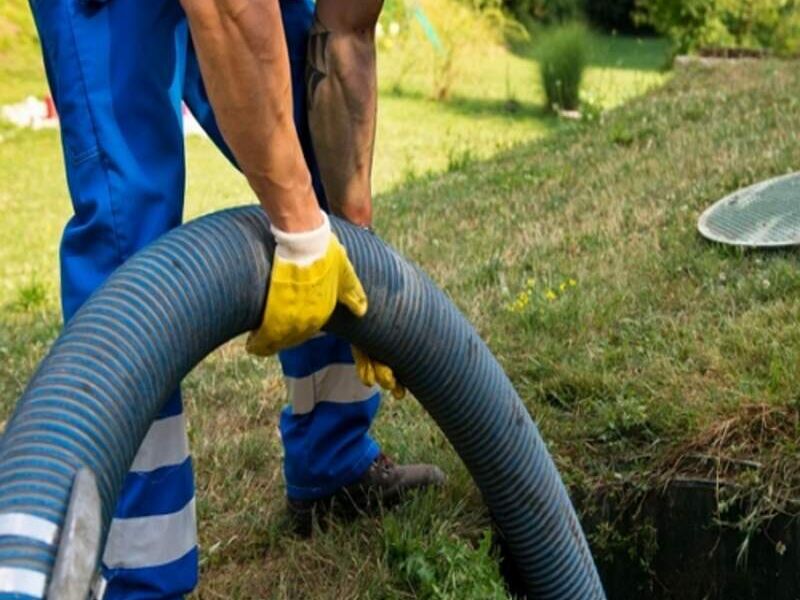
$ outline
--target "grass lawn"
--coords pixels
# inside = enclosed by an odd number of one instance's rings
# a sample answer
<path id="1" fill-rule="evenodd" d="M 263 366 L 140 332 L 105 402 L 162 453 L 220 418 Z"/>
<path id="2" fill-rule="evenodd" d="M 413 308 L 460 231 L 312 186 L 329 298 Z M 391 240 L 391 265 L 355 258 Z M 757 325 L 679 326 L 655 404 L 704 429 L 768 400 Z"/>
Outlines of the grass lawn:
<path id="1" fill-rule="evenodd" d="M 458 33 L 454 33 L 455 54 L 448 87 L 450 96 L 447 102 L 434 100 L 436 52 L 426 42 L 401 44 L 404 34 L 395 39 L 389 36 L 381 43 L 379 71 L 381 96 L 374 183 L 376 192 L 383 192 L 418 176 L 454 168 L 470 160 L 486 158 L 513 145 L 543 136 L 558 127 L 559 121 L 545 111 L 536 58 L 536 37 L 513 52 L 491 39 L 458 41 Z M 591 34 L 589 38 L 590 57 L 585 80 L 585 93 L 599 106 L 609 109 L 664 82 L 668 76 L 662 70 L 669 50 L 666 41 L 654 38 L 641 39 Z M 47 90 L 27 1 L 9 0 L 0 9 L 0 105 L 20 101 L 29 95 L 42 96 Z M 247 199 L 247 187 L 231 172 L 226 179 L 217 151 L 205 140 L 188 140 L 190 193 L 187 202 L 187 216 L 194 216 L 227 204 L 233 198 Z M 209 182 L 201 175 L 211 167 L 211 184 L 226 190 L 222 199 L 219 193 L 208 193 Z M 435 10 L 446 11 L 454 0 L 428 0 Z M 480 27 L 468 13 L 460 21 L 462 27 Z M 0 137 L 14 135 L 0 120 Z M 194 187 L 203 192 L 195 197 Z"/>
<path id="2" fill-rule="evenodd" d="M 436 101 L 433 97 L 434 81 L 433 68 L 422 59 L 418 65 L 401 55 L 406 49 L 393 47 L 384 50 L 379 65 L 381 97 L 375 168 L 375 188 L 380 192 L 421 174 L 446 170 L 458 166 L 465 161 L 486 158 L 515 144 L 537 138 L 557 128 L 559 122 L 544 110 L 544 94 L 540 83 L 534 35 L 532 42 L 515 53 L 500 45 L 484 44 L 462 49 L 456 56 L 448 102 Z M 590 58 L 583 91 L 600 107 L 612 108 L 664 82 L 668 76 L 662 70 L 669 49 L 663 40 L 613 37 L 593 34 L 589 36 Z"/>
<path id="3" fill-rule="evenodd" d="M 43 95 L 43 73 L 37 40 L 28 3 L 21 0 L 7 0 L 0 5 L 0 105 L 16 102 L 28 95 Z"/>
<path id="4" fill-rule="evenodd" d="M 384 71 L 377 177 L 378 232 L 432 275 L 478 328 L 502 362 L 537 421 L 569 486 L 585 494 L 623 481 L 651 487 L 676 474 L 719 475 L 738 482 L 760 499 L 756 514 L 766 514 L 797 494 L 797 365 L 800 358 L 800 272 L 795 252 L 743 253 L 704 242 L 695 232 L 696 217 L 710 202 L 741 186 L 799 168 L 800 76 L 795 63 L 772 62 L 681 72 L 661 87 L 590 124 L 563 124 L 539 114 L 533 55 L 507 53 L 467 71 L 446 103 L 430 101 L 425 81 L 408 78 L 399 88 Z M 451 475 L 446 488 L 418 496 L 386 516 L 332 527 L 309 542 L 291 538 L 284 523 L 279 441 L 274 430 L 284 394 L 275 362 L 252 359 L 236 340 L 215 353 L 187 379 L 186 395 L 197 474 L 203 573 L 199 598 L 426 598 L 479 599 L 504 597 L 487 541 L 488 521 L 475 488 L 448 444 L 413 399 L 386 402 L 374 430 L 387 451 L 403 460 L 433 460 Z M 56 133 L 4 130 L 0 145 L 0 305 L 0 419 L 7 415 L 36 364 L 58 331 L 56 245 L 68 208 Z M 665 77 L 657 71 L 659 42 L 598 37 L 589 81 L 615 105 Z M 193 215 L 250 199 L 244 185 L 202 139 L 190 140 L 187 212 Z M 18 90 L 33 88 L 34 75 L 7 80 L 3 73 L 0 88 L 6 94 L 6 80 Z M 719 457 L 725 472 L 690 458 L 702 454 Z M 739 458 L 763 464 L 758 472 L 736 470 Z M 510 98 L 521 108 L 504 112 Z"/>
<path id="5" fill-rule="evenodd" d="M 433 50 L 424 45 L 409 53 L 408 47 L 389 43 L 381 43 L 379 72 L 381 93 L 374 182 L 377 194 L 437 172 L 452 170 L 554 132 L 565 124 L 543 110 L 544 96 L 539 81 L 535 39 L 514 53 L 492 40 L 461 47 L 454 62 L 449 100 L 440 102 L 432 98 L 434 77 Z M 54 306 L 57 293 L 57 242 L 63 225 L 71 214 L 65 190 L 57 133 L 52 131 L 29 132 L 14 129 L 0 120 L 0 201 L 6 210 L 0 248 L 0 304 L 16 301 L 28 289 L 46 294 Z M 668 50 L 664 40 L 590 35 L 591 54 L 585 88 L 597 104 L 609 109 L 666 81 L 669 75 L 661 71 Z M 20 101 L 28 95 L 43 95 L 47 88 L 26 1 L 10 0 L 0 8 L 0 104 Z M 187 219 L 220 208 L 252 201 L 246 182 L 232 170 L 209 141 L 194 136 L 187 141 L 188 167 L 186 213 Z M 21 237 L 28 241 L 23 245 L 13 242 Z M 31 253 L 31 247 L 45 251 Z M 435 0 L 440 4 L 451 0 Z"/>

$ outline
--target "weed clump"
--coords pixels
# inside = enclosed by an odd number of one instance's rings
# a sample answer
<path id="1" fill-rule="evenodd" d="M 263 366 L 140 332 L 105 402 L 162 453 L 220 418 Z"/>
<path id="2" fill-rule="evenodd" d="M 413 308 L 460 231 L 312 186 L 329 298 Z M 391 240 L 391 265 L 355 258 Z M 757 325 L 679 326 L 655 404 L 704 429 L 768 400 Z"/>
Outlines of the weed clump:
<path id="1" fill-rule="evenodd" d="M 544 34 L 540 42 L 540 57 L 542 84 L 546 95 L 547 107 L 553 110 L 576 110 L 580 102 L 580 89 L 586 65 L 588 52 L 586 27 L 577 22 L 552 29 Z"/>
<path id="2" fill-rule="evenodd" d="M 392 513 L 384 518 L 384 559 L 399 580 L 400 587 L 407 588 L 413 597 L 428 600 L 459 598 L 479 598 L 483 600 L 500 600 L 508 597 L 500 575 L 497 558 L 493 553 L 492 537 L 487 530 L 474 544 L 455 534 L 452 524 L 431 520 L 430 526 L 423 534 L 408 527 Z"/>

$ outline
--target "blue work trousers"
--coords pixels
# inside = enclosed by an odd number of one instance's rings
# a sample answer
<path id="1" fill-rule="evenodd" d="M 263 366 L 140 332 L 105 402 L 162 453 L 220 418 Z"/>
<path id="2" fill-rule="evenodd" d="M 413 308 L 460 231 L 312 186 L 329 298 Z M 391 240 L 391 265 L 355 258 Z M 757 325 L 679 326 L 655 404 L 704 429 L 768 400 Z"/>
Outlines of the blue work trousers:
<path id="1" fill-rule="evenodd" d="M 234 163 L 215 122 L 203 85 L 185 16 L 177 0 L 30 0 L 40 36 L 48 79 L 60 118 L 66 175 L 74 212 L 64 231 L 60 253 L 63 314 L 67 321 L 119 265 L 147 244 L 182 222 L 185 174 L 182 102 L 186 103 L 220 150 Z M 176 390 L 149 431 L 127 477 L 108 536 L 97 594 L 110 599 L 177 599 L 193 589 L 197 580 L 197 553 L 193 475 L 180 394 Z M 348 343 L 328 335 L 321 335 L 281 355 L 291 404 L 281 413 L 280 428 L 285 450 L 285 475 L 289 497 L 309 499 L 325 496 L 361 477 L 378 454 L 378 448 L 367 432 L 379 406 L 379 393 L 358 383 Z M 311 0 L 284 0 L 281 4 L 290 57 L 297 129 L 319 194 L 323 198 L 313 159 L 306 117 L 304 75 L 307 36 L 314 15 Z"/>

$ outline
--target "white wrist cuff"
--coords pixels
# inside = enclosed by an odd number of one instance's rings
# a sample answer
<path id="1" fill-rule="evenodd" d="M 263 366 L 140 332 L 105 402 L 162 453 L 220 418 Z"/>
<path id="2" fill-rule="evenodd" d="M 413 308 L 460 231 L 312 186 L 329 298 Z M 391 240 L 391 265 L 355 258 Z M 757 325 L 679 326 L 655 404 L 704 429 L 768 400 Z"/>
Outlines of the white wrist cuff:
<path id="1" fill-rule="evenodd" d="M 325 255 L 330 241 L 331 229 L 329 220 L 327 215 L 321 211 L 323 223 L 319 228 L 305 232 L 291 233 L 282 231 L 271 224 L 271 231 L 276 241 L 276 247 L 275 254 L 283 260 L 302 266 L 308 266 Z"/>

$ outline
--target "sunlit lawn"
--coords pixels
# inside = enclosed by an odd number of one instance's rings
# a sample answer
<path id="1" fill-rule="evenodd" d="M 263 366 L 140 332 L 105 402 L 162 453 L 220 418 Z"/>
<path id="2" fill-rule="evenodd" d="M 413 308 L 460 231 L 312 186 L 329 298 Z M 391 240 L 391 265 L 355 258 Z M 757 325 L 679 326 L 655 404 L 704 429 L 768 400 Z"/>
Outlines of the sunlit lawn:
<path id="1" fill-rule="evenodd" d="M 382 89 L 375 182 L 378 192 L 386 189 L 407 177 L 431 171 L 444 170 L 466 159 L 488 157 L 511 145 L 543 135 L 558 125 L 557 121 L 544 110 L 544 98 L 539 76 L 534 37 L 530 45 L 514 53 L 499 45 L 489 45 L 461 50 L 448 102 L 432 100 L 433 70 L 409 67 L 398 53 L 388 52 L 381 62 L 380 76 Z M 667 76 L 662 70 L 667 56 L 667 45 L 663 40 L 648 38 L 642 39 L 589 35 L 590 64 L 585 77 L 584 93 L 601 107 L 611 108 L 664 82 Z"/>
<path id="2" fill-rule="evenodd" d="M 624 480 L 641 487 L 661 484 L 680 455 L 687 475 L 707 474 L 690 456 L 712 453 L 765 466 L 759 471 L 725 472 L 761 500 L 752 514 L 778 506 L 800 486 L 797 468 L 797 370 L 800 348 L 800 280 L 796 253 L 753 254 L 730 251 L 701 240 L 695 232 L 696 216 L 712 201 L 741 186 L 798 168 L 800 158 L 795 132 L 800 128 L 799 80 L 794 63 L 765 62 L 757 65 L 682 72 L 664 87 L 624 106 L 597 123 L 558 125 L 546 139 L 525 143 L 488 161 L 455 161 L 448 173 L 416 179 L 378 197 L 378 232 L 432 275 L 476 326 L 503 364 L 540 427 L 568 484 L 584 495 Z M 295 540 L 286 532 L 276 419 L 284 397 L 276 364 L 247 357 L 238 340 L 218 351 L 190 376 L 185 386 L 197 475 L 203 569 L 199 598 L 355 599 L 434 598 L 481 600 L 501 597 L 495 560 L 484 543 L 489 523 L 472 482 L 431 420 L 413 400 L 385 402 L 374 432 L 389 452 L 403 460 L 433 460 L 451 475 L 446 488 L 416 497 L 410 504 L 383 517 L 334 526 L 309 542 Z M 0 187 L 4 310 L 0 322 L 0 397 L 6 414 L 57 330 L 55 255 L 57 235 L 67 210 L 55 133 L 23 133 L 0 144 Z M 249 193 L 203 140 L 190 140 L 189 212 L 193 213 L 243 201 Z M 610 550 L 593 536 L 598 561 L 611 561 Z M 456 110 L 430 105 L 457 119 Z M 401 101 L 421 104 L 429 101 L 414 97 Z"/>
<path id="3" fill-rule="evenodd" d="M 433 100 L 431 68 L 408 68 L 403 55 L 390 49 L 381 51 L 379 68 L 381 93 L 374 177 L 375 192 L 382 193 L 403 182 L 430 173 L 452 169 L 556 130 L 561 123 L 543 109 L 543 97 L 538 77 L 534 43 L 529 47 L 515 53 L 496 43 L 461 50 L 448 101 Z M 70 213 L 63 176 L 57 132 L 49 131 L 32 132 L 13 130 L 0 124 L 0 198 L 5 221 L 0 240 L 0 302 L 13 301 L 21 285 L 43 285 L 54 300 L 57 278 L 56 247 L 61 230 Z M 586 77 L 586 92 L 607 108 L 614 106 L 663 82 L 667 76 L 661 70 L 668 49 L 662 39 L 638 39 L 591 35 L 591 64 Z M 194 137 L 187 140 L 188 166 L 186 209 L 187 218 L 226 206 L 253 201 L 243 179 L 226 162 L 209 141 Z M 0 103 L 23 99 L 27 94 L 43 95 L 47 88 L 39 65 L 28 44 L 0 69 Z"/>
<path id="4" fill-rule="evenodd" d="M 479 328 L 502 361 L 543 429 L 569 482 L 577 487 L 604 477 L 619 465 L 606 458 L 636 455 L 655 438 L 675 440 L 695 434 L 708 423 L 702 409 L 718 398 L 703 365 L 724 373 L 748 364 L 748 351 L 738 341 L 772 313 L 797 317 L 797 303 L 781 304 L 776 289 L 796 290 L 790 259 L 779 255 L 762 265 L 702 246 L 691 233 L 693 214 L 705 203 L 737 184 L 788 169 L 798 158 L 783 133 L 797 126 L 797 113 L 776 110 L 799 86 L 788 67 L 749 73 L 686 75 L 652 97 L 613 113 L 606 123 L 582 125 L 561 121 L 543 111 L 534 44 L 512 51 L 494 44 L 464 49 L 446 101 L 432 99 L 432 73 L 425 68 L 409 69 L 395 50 L 383 50 L 380 59 L 381 96 L 375 174 L 378 231 L 431 273 Z M 404 460 L 432 460 L 443 465 L 452 478 L 445 490 L 420 496 L 396 514 L 338 526 L 308 542 L 294 540 L 285 529 L 276 418 L 285 397 L 276 364 L 246 357 L 239 342 L 232 342 L 203 364 L 187 381 L 186 394 L 198 485 L 204 598 L 445 598 L 456 600 L 500 597 L 495 561 L 485 543 L 487 519 L 471 481 L 438 431 L 413 400 L 385 404 L 375 430 L 388 451 Z M 0 357 L 0 422 L 59 329 L 57 243 L 69 210 L 56 131 L 23 132 L 0 126 Z M 606 109 L 620 105 L 669 79 L 661 70 L 667 49 L 662 40 L 593 36 L 585 92 Z M 188 138 L 187 217 L 253 200 L 246 184 L 205 139 Z M 0 103 L 45 92 L 40 69 L 21 56 L 0 66 Z M 697 331 L 716 309 L 712 299 L 700 306 L 694 298 L 709 287 L 721 302 L 739 302 L 752 313 L 740 321 L 734 310 L 707 346 Z M 777 400 L 789 379 L 753 370 L 744 389 L 723 377 L 729 396 L 746 403 L 764 388 Z M 531 279 L 537 280 L 534 296 L 573 278 L 578 284 L 553 302 L 535 296 L 528 313 L 509 308 Z M 739 273 L 744 289 L 716 285 L 717 272 Z M 734 357 L 724 360 L 713 349 L 726 344 L 734 349 Z M 761 290 L 756 283 L 765 277 L 784 287 Z M 713 91 L 730 84 L 732 89 L 712 101 Z M 684 337 L 675 321 L 687 323 L 692 334 Z M 685 408 L 681 395 L 690 393 L 695 404 Z M 702 364 L 683 364 L 690 351 Z M 753 146 L 758 160 L 747 161 L 746 150 Z M 791 358 L 775 357 L 779 372 Z M 711 152 L 720 152 L 715 163 L 703 162 Z"/>

